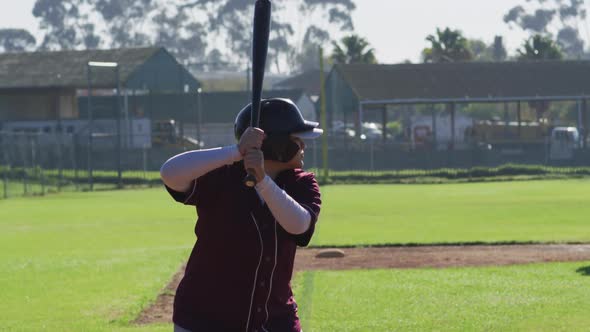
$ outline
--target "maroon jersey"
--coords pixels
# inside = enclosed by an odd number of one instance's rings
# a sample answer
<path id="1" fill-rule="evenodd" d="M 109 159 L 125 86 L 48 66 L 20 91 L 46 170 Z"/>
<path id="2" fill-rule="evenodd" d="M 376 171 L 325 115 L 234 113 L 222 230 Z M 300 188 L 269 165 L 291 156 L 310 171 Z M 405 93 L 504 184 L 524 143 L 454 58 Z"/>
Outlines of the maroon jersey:
<path id="1" fill-rule="evenodd" d="M 320 210 L 320 194 L 318 185 L 313 174 L 298 169 L 281 172 L 274 181 L 311 214 L 310 228 L 303 234 L 295 235 L 286 232 L 275 219 L 266 205 L 262 202 L 254 189 L 246 187 L 242 182 L 245 175 L 243 162 L 221 167 L 197 179 L 185 194 L 167 188 L 174 199 L 188 205 L 195 205 L 199 217 L 195 229 L 197 240 L 188 261 L 184 276 L 176 292 L 173 320 L 175 324 L 195 332 L 206 331 L 274 331 L 299 332 L 300 326 L 297 309 L 290 285 L 293 269 L 296 247 L 309 245 Z"/>

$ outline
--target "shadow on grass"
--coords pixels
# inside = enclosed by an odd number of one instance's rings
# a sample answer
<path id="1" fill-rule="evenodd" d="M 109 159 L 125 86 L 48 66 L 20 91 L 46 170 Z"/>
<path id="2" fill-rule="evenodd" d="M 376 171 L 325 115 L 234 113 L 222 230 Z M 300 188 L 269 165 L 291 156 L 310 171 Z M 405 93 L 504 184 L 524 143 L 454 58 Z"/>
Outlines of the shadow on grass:
<path id="1" fill-rule="evenodd" d="M 586 266 L 584 267 L 580 267 L 575 271 L 583 276 L 590 276 L 590 266 Z"/>

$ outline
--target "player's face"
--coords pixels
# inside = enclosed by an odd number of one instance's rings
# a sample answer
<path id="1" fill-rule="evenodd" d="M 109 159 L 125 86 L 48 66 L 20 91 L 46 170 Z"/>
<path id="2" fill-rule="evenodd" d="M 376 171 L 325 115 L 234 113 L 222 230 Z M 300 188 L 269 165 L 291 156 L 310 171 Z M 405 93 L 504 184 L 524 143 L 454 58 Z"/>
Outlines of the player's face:
<path id="1" fill-rule="evenodd" d="M 299 150 L 295 155 L 288 163 L 291 168 L 303 168 L 304 163 L 303 158 L 304 160 L 304 154 L 305 144 L 303 140 L 299 138 L 295 137 L 290 138 L 299 146 Z"/>

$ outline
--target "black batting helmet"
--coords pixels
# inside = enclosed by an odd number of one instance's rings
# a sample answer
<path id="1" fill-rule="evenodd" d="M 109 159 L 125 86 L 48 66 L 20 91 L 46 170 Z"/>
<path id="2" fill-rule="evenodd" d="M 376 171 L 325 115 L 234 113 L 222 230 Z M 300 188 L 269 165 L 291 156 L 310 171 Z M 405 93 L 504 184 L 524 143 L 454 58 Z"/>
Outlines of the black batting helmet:
<path id="1" fill-rule="evenodd" d="M 263 99 L 261 103 L 259 128 L 264 131 L 267 136 L 263 143 L 262 150 L 265 156 L 265 159 L 286 162 L 292 159 L 300 148 L 290 139 L 290 135 L 304 139 L 309 139 L 316 138 L 321 135 L 323 131 L 318 128 L 318 123 L 305 120 L 298 108 L 290 99 L 273 98 L 271 99 Z M 243 133 L 250 125 L 252 108 L 250 104 L 239 112 L 236 118 L 234 126 L 235 139 L 239 140 Z"/>

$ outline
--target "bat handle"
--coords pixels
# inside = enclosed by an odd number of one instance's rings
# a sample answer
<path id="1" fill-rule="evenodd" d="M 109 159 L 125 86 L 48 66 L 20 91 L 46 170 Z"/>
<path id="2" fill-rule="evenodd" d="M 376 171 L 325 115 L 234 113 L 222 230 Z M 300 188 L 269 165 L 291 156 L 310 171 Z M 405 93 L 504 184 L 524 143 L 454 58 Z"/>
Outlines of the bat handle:
<path id="1" fill-rule="evenodd" d="M 243 182 L 247 187 L 254 188 L 257 183 L 257 181 L 255 175 L 254 175 L 255 173 L 253 169 L 247 169 L 247 173 L 248 173 L 244 179 Z"/>

